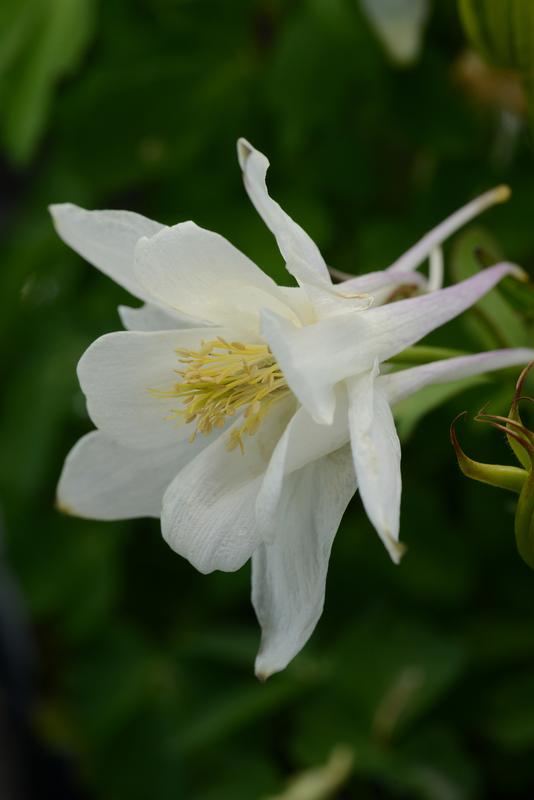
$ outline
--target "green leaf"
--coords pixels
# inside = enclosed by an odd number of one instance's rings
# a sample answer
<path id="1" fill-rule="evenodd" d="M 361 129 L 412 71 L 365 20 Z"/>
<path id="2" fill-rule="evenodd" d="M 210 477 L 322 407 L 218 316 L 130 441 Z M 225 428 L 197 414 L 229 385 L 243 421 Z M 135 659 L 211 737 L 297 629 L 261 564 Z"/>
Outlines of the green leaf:
<path id="1" fill-rule="evenodd" d="M 507 276 L 502 282 L 499 287 L 500 292 L 512 307 L 524 317 L 526 322 L 532 323 L 534 319 L 534 284 L 531 280 L 523 282 Z"/>
<path id="2" fill-rule="evenodd" d="M 519 750 L 524 749 L 530 752 L 534 744 L 534 676 L 528 672 L 516 676 L 512 679 L 506 677 L 501 680 L 488 699 L 487 706 L 481 716 L 482 728 L 485 736 L 497 742 L 499 746 L 508 750 Z"/>
<path id="3" fill-rule="evenodd" d="M 531 70 L 534 64 L 534 4 L 529 0 L 459 0 L 459 8 L 464 27 L 473 44 L 487 60 L 505 69 L 516 69 L 526 73 Z"/>
<path id="4" fill-rule="evenodd" d="M 526 326 L 520 315 L 502 295 L 498 289 L 494 289 L 477 302 L 465 317 L 465 322 L 481 348 L 490 349 L 497 347 L 522 346 L 528 343 L 528 334 Z M 481 267 L 479 257 L 487 258 L 494 263 L 501 259 L 500 249 L 494 238 L 484 228 L 476 226 L 468 229 L 456 239 L 451 257 L 451 270 L 455 281 L 465 280 L 480 271 Z"/>
<path id="5" fill-rule="evenodd" d="M 11 66 L 27 44 L 33 32 L 35 24 L 37 0 L 28 0 L 22 5 L 16 0 L 4 0 L 0 8 L 0 85 L 3 80 L 6 72 Z"/>
<path id="6" fill-rule="evenodd" d="M 338 651 L 337 688 L 345 697 L 345 701 L 353 706 L 376 740 L 386 742 L 402 735 L 409 725 L 430 709 L 457 678 L 463 667 L 463 652 L 456 642 L 441 637 L 421 625 L 409 623 L 399 624 L 384 620 L 353 627 Z"/>
<path id="7" fill-rule="evenodd" d="M 34 151 L 45 128 L 50 111 L 55 86 L 60 79 L 76 68 L 90 40 L 94 25 L 94 0 L 33 0 L 22 14 L 13 14 L 7 25 L 0 27 L 0 94 L 2 99 L 1 134 L 5 149 L 13 162 L 21 164 L 27 163 Z"/>
<path id="8" fill-rule="evenodd" d="M 221 698 L 212 698 L 205 710 L 197 715 L 185 725 L 177 739 L 177 752 L 187 754 L 197 749 L 225 741 L 228 736 L 269 717 L 308 688 L 305 684 L 299 684 L 287 676 L 283 676 L 264 685 L 255 682 L 233 691 L 226 690 Z"/>
<path id="9" fill-rule="evenodd" d="M 66 686 L 73 712 L 83 723 L 87 737 L 96 741 L 102 746 L 119 733 L 146 702 L 152 662 L 152 656 L 146 641 L 133 629 L 124 626 L 117 629 L 108 629 L 98 638 L 91 641 L 90 646 L 78 653 L 78 661 L 71 662 L 71 670 L 66 679 Z"/>
<path id="10" fill-rule="evenodd" d="M 459 0 L 460 14 L 467 34 L 475 48 L 479 51 L 485 60 L 504 70 L 516 70 L 522 79 L 527 104 L 531 130 L 534 124 L 534 4 L 530 0 Z"/>

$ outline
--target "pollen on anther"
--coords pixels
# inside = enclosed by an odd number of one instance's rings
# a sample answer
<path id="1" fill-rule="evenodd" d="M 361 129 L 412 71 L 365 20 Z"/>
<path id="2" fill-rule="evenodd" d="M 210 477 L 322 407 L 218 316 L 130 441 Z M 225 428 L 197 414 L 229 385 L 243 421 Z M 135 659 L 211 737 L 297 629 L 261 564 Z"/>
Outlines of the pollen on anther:
<path id="1" fill-rule="evenodd" d="M 189 439 L 192 443 L 198 433 L 209 434 L 214 428 L 221 429 L 234 415 L 243 414 L 242 421 L 230 433 L 227 445 L 230 450 L 238 448 L 243 452 L 242 435 L 252 436 L 257 431 L 270 408 L 290 392 L 282 373 L 268 346 L 263 344 L 250 345 L 217 337 L 217 339 L 202 342 L 198 350 L 179 348 L 176 352 L 183 369 L 175 370 L 181 379 L 168 390 L 150 390 L 153 396 L 164 398 L 174 397 L 181 402 L 181 407 L 173 411 L 168 417 L 175 420 L 182 418 L 186 425 L 195 422 L 195 429 Z"/>

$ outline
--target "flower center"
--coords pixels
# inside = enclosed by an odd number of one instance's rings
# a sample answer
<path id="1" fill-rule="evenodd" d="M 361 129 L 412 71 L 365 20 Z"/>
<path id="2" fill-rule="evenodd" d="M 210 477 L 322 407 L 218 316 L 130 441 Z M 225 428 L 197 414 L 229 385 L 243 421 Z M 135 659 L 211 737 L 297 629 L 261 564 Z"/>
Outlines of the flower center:
<path id="1" fill-rule="evenodd" d="M 181 379 L 168 391 L 156 393 L 161 397 L 178 397 L 182 402 L 184 407 L 172 412 L 169 418 L 184 417 L 186 423 L 196 422 L 195 429 L 190 438 L 191 442 L 195 440 L 197 433 L 208 434 L 215 428 L 223 427 L 228 417 L 232 417 L 240 411 L 244 411 L 243 424 L 232 431 L 228 442 L 229 451 L 238 447 L 244 452 L 242 435 L 252 436 L 258 429 L 271 406 L 289 394 L 290 390 L 280 369 L 268 346 L 264 344 L 253 345 L 227 341 L 219 337 L 202 343 L 199 350 L 176 349 L 183 369 L 175 370 Z"/>

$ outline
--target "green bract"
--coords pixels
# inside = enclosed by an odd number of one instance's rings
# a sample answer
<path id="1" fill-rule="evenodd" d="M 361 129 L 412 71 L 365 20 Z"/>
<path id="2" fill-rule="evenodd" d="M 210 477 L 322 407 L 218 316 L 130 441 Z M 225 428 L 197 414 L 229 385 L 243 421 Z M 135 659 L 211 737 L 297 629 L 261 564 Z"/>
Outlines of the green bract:
<path id="1" fill-rule="evenodd" d="M 456 424 L 458 416 L 451 425 L 451 440 L 456 453 L 459 465 L 464 475 L 480 482 L 517 493 L 519 497 L 515 515 L 515 534 L 518 551 L 525 562 L 534 570 L 534 433 L 522 421 L 519 410 L 520 400 L 534 401 L 534 398 L 523 396 L 523 389 L 527 374 L 534 364 L 532 361 L 522 372 L 517 382 L 514 396 L 508 416 L 504 417 L 487 413 L 483 410 L 475 417 L 476 421 L 489 423 L 494 427 L 505 432 L 509 443 L 521 466 L 512 466 L 482 463 L 472 459 L 465 454 L 460 446 L 456 433 Z"/>

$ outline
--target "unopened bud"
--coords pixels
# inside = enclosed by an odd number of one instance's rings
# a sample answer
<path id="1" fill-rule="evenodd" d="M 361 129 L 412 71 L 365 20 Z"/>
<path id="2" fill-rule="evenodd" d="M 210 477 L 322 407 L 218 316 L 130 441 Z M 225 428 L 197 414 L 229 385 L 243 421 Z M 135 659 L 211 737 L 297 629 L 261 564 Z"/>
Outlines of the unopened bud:
<path id="1" fill-rule="evenodd" d="M 456 424 L 461 414 L 452 423 L 450 433 L 460 469 L 468 477 L 484 483 L 515 492 L 519 495 L 515 516 L 514 527 L 517 548 L 522 558 L 530 568 L 534 570 L 534 433 L 522 421 L 519 410 L 520 401 L 533 399 L 522 394 L 526 378 L 534 363 L 534 361 L 523 370 L 518 380 L 509 415 L 505 416 L 490 414 L 484 409 L 477 414 L 475 421 L 489 424 L 493 427 L 504 432 L 521 466 L 515 466 L 488 464 L 475 461 L 464 453 L 459 443 L 456 433 Z"/>
<path id="2" fill-rule="evenodd" d="M 511 491 L 519 495 L 527 478 L 528 474 L 526 470 L 518 467 L 505 465 L 490 464 L 476 461 L 467 456 L 461 447 L 456 432 L 456 425 L 459 418 L 465 414 L 465 412 L 457 416 L 451 425 L 450 432 L 451 442 L 454 448 L 459 466 L 463 474 L 467 477 L 489 485 Z"/>

